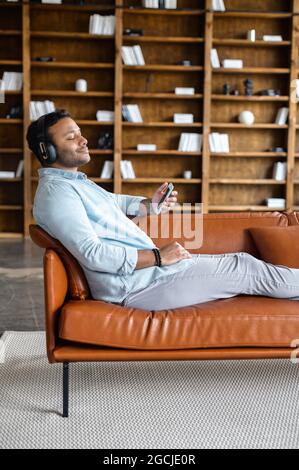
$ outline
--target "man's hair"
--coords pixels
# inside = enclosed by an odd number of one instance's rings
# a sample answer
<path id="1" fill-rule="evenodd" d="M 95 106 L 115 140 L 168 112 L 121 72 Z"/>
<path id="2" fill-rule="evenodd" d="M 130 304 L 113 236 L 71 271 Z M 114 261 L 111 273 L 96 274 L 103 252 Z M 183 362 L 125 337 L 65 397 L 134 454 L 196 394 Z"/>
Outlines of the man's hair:
<path id="1" fill-rule="evenodd" d="M 38 147 L 39 143 L 38 134 L 39 124 L 41 117 L 30 124 L 27 131 L 26 138 L 30 149 L 35 155 L 38 159 L 42 165 L 46 167 L 51 165 L 47 164 L 43 161 L 39 159 L 38 154 Z M 71 117 L 67 111 L 62 109 L 63 110 L 57 110 L 53 112 L 47 114 L 43 116 L 44 120 L 44 124 L 45 136 L 46 141 L 51 143 L 55 145 L 49 132 L 49 128 L 55 124 L 60 120 L 66 117 Z"/>

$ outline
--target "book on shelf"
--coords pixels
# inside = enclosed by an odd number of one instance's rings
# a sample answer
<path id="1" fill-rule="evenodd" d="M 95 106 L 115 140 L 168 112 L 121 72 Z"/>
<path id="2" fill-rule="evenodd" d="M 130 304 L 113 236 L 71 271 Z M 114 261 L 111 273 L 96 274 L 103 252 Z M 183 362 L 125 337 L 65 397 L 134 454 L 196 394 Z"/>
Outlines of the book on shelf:
<path id="1" fill-rule="evenodd" d="M 106 110 L 98 110 L 96 113 L 96 120 L 99 122 L 113 122 L 114 120 L 114 111 Z"/>
<path id="2" fill-rule="evenodd" d="M 239 69 L 243 68 L 243 60 L 239 59 L 226 59 L 222 61 L 222 64 L 224 68 L 232 68 Z"/>
<path id="3" fill-rule="evenodd" d="M 276 162 L 274 165 L 273 169 L 273 173 L 272 178 L 279 181 L 284 180 L 286 179 L 287 171 L 287 163 L 285 162 Z"/>
<path id="4" fill-rule="evenodd" d="M 296 94 L 296 98 L 299 98 L 299 80 L 297 79 L 295 79 Z"/>
<path id="5" fill-rule="evenodd" d="M 157 149 L 157 148 L 156 144 L 137 144 L 137 150 L 140 151 L 156 151 Z"/>
<path id="6" fill-rule="evenodd" d="M 181 133 L 179 142 L 178 151 L 185 152 L 200 152 L 202 147 L 202 134 L 196 133 Z"/>
<path id="7" fill-rule="evenodd" d="M 14 178 L 15 176 L 15 172 L 13 171 L 0 171 L 0 178 Z"/>
<path id="8" fill-rule="evenodd" d="M 108 179 L 112 178 L 114 168 L 114 164 L 113 161 L 107 160 L 104 163 L 100 177 L 100 178 L 104 179 Z"/>
<path id="9" fill-rule="evenodd" d="M 229 138 L 228 134 L 224 133 L 213 132 L 209 134 L 209 147 L 211 152 L 224 153 L 229 153 L 230 149 L 229 148 Z"/>
<path id="10" fill-rule="evenodd" d="M 141 47 L 140 45 L 136 45 L 132 46 L 122 46 L 121 51 L 121 53 L 122 59 L 125 65 L 145 65 L 145 62 Z"/>
<path id="11" fill-rule="evenodd" d="M 266 201 L 267 207 L 272 208 L 277 208 L 284 209 L 285 207 L 286 200 L 283 198 L 267 198 Z"/>
<path id="12" fill-rule="evenodd" d="M 30 101 L 30 106 L 29 104 L 30 110 L 30 119 L 32 120 L 36 120 L 41 116 L 49 113 L 55 111 L 55 106 L 54 102 L 47 100 L 43 101 Z"/>
<path id="13" fill-rule="evenodd" d="M 154 8 L 159 9 L 157 8 L 164 9 L 162 8 L 169 9 L 176 9 L 177 7 L 177 0 L 142 0 L 142 6 L 145 8 Z"/>
<path id="14" fill-rule="evenodd" d="M 283 41 L 283 39 L 281 35 L 263 35 L 263 39 L 264 41 L 275 42 L 279 42 Z"/>
<path id="15" fill-rule="evenodd" d="M 224 0 L 212 0 L 212 7 L 213 11 L 224 11 L 226 10 L 224 2 Z"/>
<path id="16" fill-rule="evenodd" d="M 22 159 L 20 160 L 19 160 L 15 175 L 17 177 L 21 177 L 23 173 L 24 165 L 24 160 Z"/>
<path id="17" fill-rule="evenodd" d="M 44 4 L 62 4 L 62 0 L 41 0 L 41 3 Z"/>
<path id="18" fill-rule="evenodd" d="M 109 15 L 105 16 L 97 14 L 94 14 L 90 16 L 89 21 L 89 32 L 90 34 L 101 35 L 108 35 L 113 36 L 115 32 L 115 16 L 113 15 Z"/>
<path id="19" fill-rule="evenodd" d="M 136 177 L 135 172 L 133 168 L 132 162 L 129 160 L 121 160 L 120 163 L 120 167 L 121 175 L 123 179 L 135 179 Z"/>
<path id="20" fill-rule="evenodd" d="M 192 123 L 194 122 L 194 118 L 193 114 L 179 113 L 174 113 L 173 119 L 174 123 L 182 124 L 185 123 Z"/>
<path id="21" fill-rule="evenodd" d="M 122 108 L 122 113 L 125 120 L 129 122 L 142 123 L 143 121 L 139 108 L 140 107 L 136 104 L 132 104 L 130 105 L 123 105 Z"/>
<path id="22" fill-rule="evenodd" d="M 280 107 L 278 111 L 276 116 L 275 123 L 275 124 L 282 125 L 286 124 L 287 123 L 288 115 L 289 110 L 288 107 Z"/>
<path id="23" fill-rule="evenodd" d="M 21 91 L 23 83 L 23 73 L 21 72 L 12 72 L 4 71 L 3 73 L 2 80 L 3 84 L 4 82 L 4 86 L 2 83 L 3 90 L 8 91 Z"/>
<path id="24" fill-rule="evenodd" d="M 212 67 L 215 68 L 220 68 L 220 63 L 218 53 L 216 48 L 212 48 L 210 52 L 211 62 Z"/>
<path id="25" fill-rule="evenodd" d="M 180 95 L 194 95 L 195 93 L 195 89 L 191 87 L 176 87 L 175 90 L 175 94 Z"/>

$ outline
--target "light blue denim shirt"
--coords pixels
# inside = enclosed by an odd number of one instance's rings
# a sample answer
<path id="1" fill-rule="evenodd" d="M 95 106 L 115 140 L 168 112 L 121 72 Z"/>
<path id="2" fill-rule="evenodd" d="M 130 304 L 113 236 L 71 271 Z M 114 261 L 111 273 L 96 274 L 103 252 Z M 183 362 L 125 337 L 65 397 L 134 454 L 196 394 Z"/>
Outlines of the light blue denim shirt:
<path id="1" fill-rule="evenodd" d="M 39 176 L 39 181 L 34 201 L 33 215 L 37 223 L 53 237 L 59 240 L 79 262 L 86 276 L 93 298 L 116 303 L 121 303 L 129 293 L 134 293 L 144 288 L 157 279 L 182 270 L 194 263 L 194 259 L 186 259 L 169 266 L 159 267 L 155 266 L 136 270 L 138 255 L 138 250 L 153 249 L 155 245 L 150 237 L 125 215 L 138 216 L 140 203 L 145 198 L 111 193 L 102 188 L 87 178 L 84 173 L 67 171 L 56 168 L 42 168 L 38 170 Z"/>

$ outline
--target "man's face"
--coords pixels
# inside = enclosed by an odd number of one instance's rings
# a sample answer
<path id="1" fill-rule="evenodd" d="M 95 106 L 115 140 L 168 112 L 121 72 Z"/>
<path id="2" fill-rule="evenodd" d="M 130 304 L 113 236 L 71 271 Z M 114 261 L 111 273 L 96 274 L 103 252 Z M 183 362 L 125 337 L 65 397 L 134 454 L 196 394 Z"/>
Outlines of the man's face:
<path id="1" fill-rule="evenodd" d="M 87 140 L 81 135 L 81 131 L 75 121 L 69 117 L 66 117 L 61 119 L 54 125 L 50 127 L 48 131 L 53 141 L 57 148 L 58 156 L 56 162 L 52 165 L 53 167 L 64 168 L 75 170 L 82 165 L 86 164 L 90 161 L 90 157 L 87 145 Z"/>

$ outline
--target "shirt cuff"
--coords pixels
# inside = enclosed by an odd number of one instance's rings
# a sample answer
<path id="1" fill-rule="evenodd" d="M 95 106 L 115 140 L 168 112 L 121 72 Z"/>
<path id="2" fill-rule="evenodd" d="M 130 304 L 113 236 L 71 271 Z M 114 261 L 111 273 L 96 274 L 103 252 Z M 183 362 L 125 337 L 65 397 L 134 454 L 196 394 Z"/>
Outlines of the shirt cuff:
<path id="1" fill-rule="evenodd" d="M 127 215 L 139 216 L 142 215 L 140 211 L 140 203 L 147 198 L 143 197 L 138 197 L 138 196 L 136 197 L 132 197 L 126 211 Z"/>
<path id="2" fill-rule="evenodd" d="M 120 274 L 124 275 L 131 274 L 132 274 L 136 267 L 138 259 L 138 252 L 137 248 L 130 247 L 126 247 L 124 248 L 125 252 L 125 259 L 123 264 L 120 270 Z"/>

